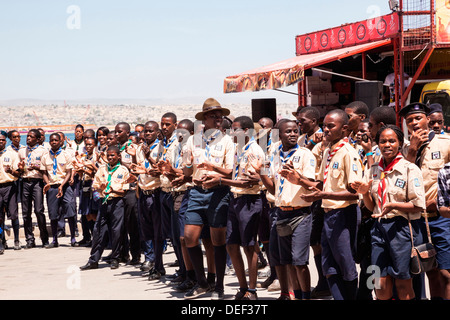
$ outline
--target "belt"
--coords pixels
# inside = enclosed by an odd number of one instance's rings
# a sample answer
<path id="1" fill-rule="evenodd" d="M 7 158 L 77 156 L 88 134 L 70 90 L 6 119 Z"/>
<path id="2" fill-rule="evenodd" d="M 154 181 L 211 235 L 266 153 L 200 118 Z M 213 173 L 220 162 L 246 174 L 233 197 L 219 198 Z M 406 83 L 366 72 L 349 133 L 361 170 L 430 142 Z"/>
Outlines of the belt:
<path id="1" fill-rule="evenodd" d="M 32 182 L 43 181 L 43 179 L 39 178 L 22 178 L 22 181 L 27 182 Z"/>
<path id="2" fill-rule="evenodd" d="M 183 195 L 187 192 L 185 191 L 172 191 L 171 194 L 174 199 L 181 195 Z"/>
<path id="3" fill-rule="evenodd" d="M 160 188 L 155 188 L 157 189 L 146 190 L 142 190 L 141 188 L 141 190 L 143 194 L 149 196 L 147 195 L 152 195 L 161 190 Z"/>
<path id="4" fill-rule="evenodd" d="M 284 206 L 280 207 L 279 208 L 283 211 L 293 211 L 298 210 L 303 208 L 305 207 L 299 206 L 294 207 L 286 206 L 282 207 Z"/>
<path id="5" fill-rule="evenodd" d="M 243 194 L 235 193 L 233 192 L 232 194 L 234 198 L 236 198 L 244 196 L 251 196 L 260 197 L 260 194 Z"/>
<path id="6" fill-rule="evenodd" d="M 426 213 L 428 218 L 433 218 L 438 216 L 438 212 L 437 211 L 429 212 L 427 211 Z"/>
<path id="7" fill-rule="evenodd" d="M 6 187 L 14 185 L 14 181 L 12 182 L 0 183 L 0 187 Z"/>

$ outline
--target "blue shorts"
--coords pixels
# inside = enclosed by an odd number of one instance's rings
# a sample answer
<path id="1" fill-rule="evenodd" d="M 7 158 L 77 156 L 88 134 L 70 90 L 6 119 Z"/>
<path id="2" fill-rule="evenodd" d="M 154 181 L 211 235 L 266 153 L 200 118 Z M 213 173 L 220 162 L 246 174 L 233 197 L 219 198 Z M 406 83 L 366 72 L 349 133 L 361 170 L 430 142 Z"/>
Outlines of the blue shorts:
<path id="1" fill-rule="evenodd" d="M 283 211 L 278 208 L 276 209 L 277 219 L 282 220 L 291 217 L 306 215 L 305 217 L 295 229 L 292 235 L 282 237 L 278 235 L 276 228 L 276 223 L 274 222 L 272 226 L 269 249 L 274 265 L 288 265 L 288 264 L 300 266 L 308 264 L 309 260 L 311 227 L 312 223 L 312 217 L 310 213 L 310 206 L 292 211 Z"/>
<path id="2" fill-rule="evenodd" d="M 355 204 L 344 208 L 334 209 L 324 214 L 324 224 L 321 237 L 322 255 L 322 269 L 325 276 L 338 274 L 342 276 L 345 281 L 352 281 L 358 278 L 358 273 L 356 268 L 356 264 L 354 260 L 354 255 L 356 252 L 356 240 L 358 221 L 360 221 L 360 208 Z"/>
<path id="3" fill-rule="evenodd" d="M 389 219 L 376 219 L 371 230 L 371 249 L 372 247 L 371 261 L 372 265 L 377 265 L 380 269 L 380 276 L 385 277 L 389 275 L 397 279 L 410 279 L 411 275 L 409 271 L 411 256 L 411 238 L 408 220 L 401 216 L 397 216 Z M 420 244 L 422 239 L 419 220 L 412 220 L 411 224 L 413 231 L 413 236 L 415 245 Z"/>
<path id="4" fill-rule="evenodd" d="M 193 187 L 190 191 L 188 206 L 185 215 L 185 225 L 208 225 L 213 228 L 222 228 L 227 226 L 227 216 L 230 199 L 230 191 L 229 187 L 225 186 L 207 190 L 204 190 L 199 187 Z"/>
<path id="5" fill-rule="evenodd" d="M 430 230 L 433 245 L 435 246 L 437 254 L 436 257 L 438 264 L 438 269 L 445 270 L 450 270 L 450 219 L 440 216 L 436 216 L 438 217 L 428 218 Z M 423 223 L 421 223 L 423 236 L 426 242 L 427 240 L 427 236 L 425 221 L 423 217 L 421 219 Z"/>
<path id="6" fill-rule="evenodd" d="M 238 198 L 231 197 L 228 214 L 227 227 L 227 244 L 238 244 L 242 246 L 253 246 L 255 245 L 258 232 L 259 224 L 263 206 L 261 196 L 259 195 L 245 195 L 237 197 Z"/>

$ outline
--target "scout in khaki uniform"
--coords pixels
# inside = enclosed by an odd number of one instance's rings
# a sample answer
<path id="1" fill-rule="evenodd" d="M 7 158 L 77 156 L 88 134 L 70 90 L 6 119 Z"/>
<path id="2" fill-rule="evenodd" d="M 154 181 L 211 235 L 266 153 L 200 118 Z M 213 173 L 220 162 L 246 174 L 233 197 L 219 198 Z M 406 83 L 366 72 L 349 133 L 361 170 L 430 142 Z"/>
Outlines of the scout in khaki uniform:
<path id="1" fill-rule="evenodd" d="M 171 239 L 177 259 L 180 264 L 183 260 L 181 252 L 181 245 L 179 242 L 179 236 L 174 239 L 171 226 L 173 219 L 177 219 L 174 210 L 174 200 L 172 194 L 173 187 L 169 178 L 162 174 L 160 175 L 161 187 L 161 191 L 159 194 L 160 207 L 161 223 L 161 235 L 163 239 Z M 175 113 L 164 113 L 161 119 L 161 131 L 163 135 L 163 139 L 159 143 L 160 154 L 157 166 L 161 173 L 161 166 L 167 162 L 173 165 L 175 162 L 175 152 L 178 147 L 178 138 L 175 131 L 177 124 L 177 118 Z M 156 275 L 149 274 L 149 280 L 156 280 L 160 278 L 160 273 L 165 274 L 164 268 L 160 270 L 156 270 Z"/>
<path id="2" fill-rule="evenodd" d="M 235 162 L 232 177 L 228 178 L 217 177 L 210 180 L 204 184 L 206 188 L 217 183 L 217 179 L 221 179 L 221 184 L 231 186 L 230 190 L 233 196 L 230 202 L 227 221 L 227 249 L 234 267 L 239 283 L 239 290 L 235 297 L 236 300 L 256 300 L 257 261 L 258 257 L 255 248 L 261 212 L 263 207 L 260 191 L 259 179 L 249 180 L 248 175 L 251 172 L 255 173 L 255 169 L 251 166 L 250 159 L 253 157 L 261 161 L 266 157 L 262 149 L 257 143 L 253 135 L 254 125 L 252 119 L 245 116 L 236 118 L 232 124 L 232 134 L 236 147 Z M 244 266 L 240 249 L 241 245 L 248 260 L 249 283 L 247 284 Z"/>
<path id="3" fill-rule="evenodd" d="M 428 125 L 429 125 L 430 130 L 432 130 L 437 134 L 445 134 L 449 135 L 443 130 L 444 124 L 444 116 L 443 112 L 442 105 L 438 103 L 434 103 L 429 106 L 430 110 L 427 115 L 429 123 Z"/>
<path id="4" fill-rule="evenodd" d="M 22 197 L 21 201 L 26 244 L 25 248 L 31 248 L 35 247 L 35 240 L 33 232 L 32 219 L 32 215 L 33 203 L 34 205 L 34 212 L 36 216 L 43 247 L 48 245 L 48 234 L 46 222 L 46 217 L 44 213 L 44 201 L 43 186 L 44 188 L 43 174 L 40 169 L 41 160 L 44 154 L 48 153 L 48 150 L 43 147 L 38 143 L 41 138 L 40 130 L 32 129 L 27 133 L 27 147 L 19 151 L 19 158 L 26 164 L 22 176 Z"/>
<path id="5" fill-rule="evenodd" d="M 92 137 L 93 138 L 85 138 L 84 143 L 84 147 L 87 153 L 80 155 L 80 161 L 74 161 L 74 170 L 76 170 L 80 179 L 81 192 L 80 193 L 79 210 L 78 210 L 81 215 L 81 221 L 83 236 L 82 240 L 78 244 L 90 246 L 92 243 L 92 236 L 96 218 L 100 205 L 100 200 L 98 197 L 98 193 L 94 193 L 92 189 L 92 185 L 95 174 L 97 170 L 97 153 L 94 152 L 96 145 L 96 139 Z"/>
<path id="6" fill-rule="evenodd" d="M 3 130 L 0 134 L 0 229 L 4 230 L 5 212 L 6 212 L 12 223 L 14 234 L 14 250 L 20 250 L 19 233 L 19 225 L 17 205 L 17 186 L 16 182 L 24 168 L 24 163 L 19 161 L 20 160 L 17 152 L 6 148 L 6 141 L 7 135 Z M 3 254 L 3 243 L 6 242 L 4 234 L 1 234 L 0 245 L 0 250 Z"/>
<path id="7" fill-rule="evenodd" d="M 160 272 L 164 270 L 162 259 L 164 240 L 162 236 L 162 224 L 161 220 L 159 194 L 161 190 L 160 172 L 156 166 L 161 152 L 160 147 L 160 141 L 157 137 L 159 130 L 159 126 L 157 122 L 153 121 L 149 121 L 144 124 L 144 136 L 145 142 L 137 149 L 136 156 L 137 165 L 131 165 L 131 172 L 138 175 L 138 180 L 137 184 L 139 192 L 138 203 L 138 208 L 140 227 L 140 235 L 144 245 L 143 251 L 144 253 L 144 261 L 141 266 L 141 270 L 146 272 L 151 270 L 150 274 L 154 277 Z M 152 244 L 154 249 L 154 259 L 151 258 L 151 248 Z"/>
<path id="8" fill-rule="evenodd" d="M 196 113 L 196 119 L 204 122 L 204 129 L 188 138 L 187 149 L 191 159 L 183 169 L 186 176 L 191 176 L 195 186 L 191 189 L 188 208 L 185 214 L 185 240 L 197 278 L 197 285 L 190 291 L 185 294 L 185 299 L 191 299 L 207 293 L 214 290 L 213 297 L 219 299 L 223 298 L 224 290 L 223 280 L 225 271 L 227 254 L 226 247 L 226 229 L 228 208 L 230 200 L 229 187 L 219 184 L 213 188 L 203 189 L 203 183 L 210 179 L 210 175 L 220 174 L 223 178 L 230 178 L 233 170 L 234 153 L 234 145 L 232 140 L 219 129 L 223 121 L 223 117 L 229 115 L 230 111 L 224 108 L 213 98 L 209 98 L 204 102 L 202 112 Z M 214 255 L 216 271 L 216 283 L 215 288 L 211 288 L 205 276 L 203 262 L 203 254 L 199 242 L 202 229 L 204 225 L 209 225 L 211 233 L 211 238 L 214 248 Z"/>
<path id="9" fill-rule="evenodd" d="M 98 263 L 104 250 L 108 243 L 108 238 L 110 239 L 112 252 L 111 251 L 110 269 L 117 269 L 119 266 L 119 262 L 121 246 L 121 241 L 123 236 L 124 212 L 124 197 L 129 187 L 129 170 L 124 166 L 120 162 L 121 155 L 118 146 L 109 146 L 107 153 L 108 164 L 100 166 L 94 178 L 92 188 L 99 193 L 101 200 L 101 205 L 99 214 L 94 229 L 92 246 L 88 263 L 80 268 L 81 270 L 98 269 Z"/>
<path id="10" fill-rule="evenodd" d="M 437 199 L 437 179 L 439 170 L 443 168 L 446 163 L 450 162 L 450 138 L 448 135 L 438 134 L 429 129 L 427 114 L 430 112 L 429 107 L 420 103 L 413 103 L 400 110 L 400 114 L 405 120 L 410 136 L 410 140 L 405 150 L 407 160 L 414 163 L 421 169 L 424 183 L 426 202 L 426 213 L 428 217 L 428 221 L 431 234 L 431 239 L 436 249 L 437 253 L 438 268 L 427 272 L 430 288 L 430 295 L 432 299 L 439 298 L 450 299 L 450 238 L 447 233 L 450 228 L 450 219 L 445 218 L 438 214 L 436 199 Z M 424 219 L 422 217 L 422 228 L 426 226 Z M 425 228 L 422 234 L 426 234 Z"/>
<path id="11" fill-rule="evenodd" d="M 136 182 L 131 182 L 128 191 L 124 198 L 125 209 L 124 228 L 123 230 L 124 234 L 122 238 L 122 251 L 120 260 L 129 264 L 134 265 L 140 264 L 140 256 L 141 252 L 140 243 L 137 208 L 136 187 Z M 136 164 L 136 155 L 137 145 L 132 142 L 130 138 L 130 125 L 125 122 L 119 122 L 115 127 L 115 135 L 121 154 L 121 164 L 130 170 L 132 163 Z M 131 261 L 129 258 L 131 253 Z"/>
<path id="12" fill-rule="evenodd" d="M 48 248 L 58 247 L 57 233 L 58 227 L 59 210 L 61 209 L 64 216 L 68 220 L 71 236 L 71 245 L 76 246 L 75 234 L 76 212 L 73 188 L 69 188 L 69 181 L 72 175 L 72 158 L 67 151 L 61 149 L 61 139 L 59 134 L 55 133 L 50 136 L 50 142 L 51 148 L 48 153 L 44 154 L 41 159 L 40 168 L 43 173 L 44 186 L 43 191 L 46 195 L 48 212 L 51 224 L 53 238 L 53 242 L 49 244 Z"/>
<path id="13" fill-rule="evenodd" d="M 358 194 L 350 187 L 351 183 L 362 180 L 362 164 L 356 151 L 349 143 L 346 134 L 348 119 L 347 114 L 339 109 L 329 111 L 324 120 L 324 139 L 329 145 L 324 152 L 319 179 L 318 190 L 312 194 L 303 196 L 306 201 L 316 201 L 321 199 L 324 210 L 324 225 L 321 239 L 323 272 L 327 279 L 331 293 L 336 300 L 349 299 L 355 299 L 357 290 L 358 274 L 353 256 L 355 248 L 357 229 L 360 219 L 360 211 L 358 205 Z"/>
<path id="14" fill-rule="evenodd" d="M 269 192 L 275 196 L 276 216 L 276 222 L 272 228 L 270 240 L 270 247 L 281 289 L 280 300 L 290 300 L 288 284 L 290 276 L 295 296 L 299 299 L 310 299 L 310 281 L 308 265 L 312 217 L 311 216 L 311 201 L 305 201 L 301 196 L 312 192 L 308 189 L 314 184 L 316 163 L 314 156 L 309 149 L 298 146 L 298 128 L 295 121 L 285 121 L 278 126 L 281 143 L 277 149 L 270 163 L 270 175 L 260 175 L 261 179 Z M 291 232 L 285 233 L 281 229 L 282 220 L 297 224 Z M 260 172 L 262 166 L 259 162 L 255 167 L 256 172 Z"/>
<path id="15" fill-rule="evenodd" d="M 373 212 L 372 217 L 377 218 L 371 231 L 372 245 L 372 254 L 371 258 L 372 264 L 378 266 L 381 270 L 379 286 L 375 290 L 378 300 L 392 300 L 394 283 L 396 287 L 397 296 L 401 300 L 412 300 L 415 295 L 412 284 L 412 278 L 409 270 L 412 246 L 411 238 L 417 246 L 422 238 L 419 222 L 422 212 L 425 208 L 425 195 L 422 176 L 419 168 L 414 164 L 405 160 L 401 153 L 402 144 L 404 139 L 402 131 L 396 126 L 388 125 L 377 135 L 377 142 L 383 157 L 364 174 L 364 183 L 356 182 L 351 186 L 359 193 L 363 194 L 364 202 L 368 209 Z"/>

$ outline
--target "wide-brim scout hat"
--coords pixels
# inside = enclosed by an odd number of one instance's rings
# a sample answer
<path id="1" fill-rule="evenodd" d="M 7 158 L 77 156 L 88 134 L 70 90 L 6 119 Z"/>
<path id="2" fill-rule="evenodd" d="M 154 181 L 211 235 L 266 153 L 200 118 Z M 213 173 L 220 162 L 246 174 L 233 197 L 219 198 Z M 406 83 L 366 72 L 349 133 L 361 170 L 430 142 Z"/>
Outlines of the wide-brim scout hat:
<path id="1" fill-rule="evenodd" d="M 406 117 L 407 115 L 415 113 L 423 113 L 427 116 L 430 111 L 430 107 L 425 104 L 416 102 L 417 103 L 412 103 L 406 106 L 399 111 L 399 115 L 402 117 Z"/>
<path id="2" fill-rule="evenodd" d="M 224 116 L 226 116 L 230 115 L 230 110 L 226 108 L 223 108 L 218 101 L 213 98 L 209 98 L 204 102 L 203 106 L 202 111 L 196 114 L 195 117 L 198 120 L 204 120 L 204 115 L 208 112 L 218 110 L 222 110 Z"/>
<path id="3" fill-rule="evenodd" d="M 304 108 L 301 106 L 299 106 L 295 112 L 292 112 L 292 115 L 295 117 L 297 117 L 298 114 L 301 110 L 302 109 Z"/>

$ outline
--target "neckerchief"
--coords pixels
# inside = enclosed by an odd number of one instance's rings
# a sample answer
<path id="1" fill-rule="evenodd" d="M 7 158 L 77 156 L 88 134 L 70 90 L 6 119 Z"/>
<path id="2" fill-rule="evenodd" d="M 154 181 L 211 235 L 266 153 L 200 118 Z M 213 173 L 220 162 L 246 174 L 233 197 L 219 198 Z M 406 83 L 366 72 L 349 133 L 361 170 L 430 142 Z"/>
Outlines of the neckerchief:
<path id="1" fill-rule="evenodd" d="M 297 150 L 298 150 L 299 146 L 297 143 L 294 147 L 295 148 L 290 149 L 288 154 L 285 157 L 282 150 L 282 144 L 281 144 L 278 149 L 279 155 L 281 162 L 281 169 L 283 165 L 287 163 L 287 162 Z M 280 180 L 279 192 L 278 197 L 281 197 L 281 195 L 283 191 L 284 186 L 285 178 L 281 177 Z"/>
<path id="2" fill-rule="evenodd" d="M 399 152 L 395 159 L 386 167 L 385 166 L 384 162 L 384 158 L 381 158 L 380 163 L 379 161 L 378 167 L 380 171 L 380 184 L 379 182 L 377 193 L 380 210 L 381 212 L 386 201 L 386 178 L 385 180 L 386 175 L 392 172 L 393 168 L 403 157 L 400 152 Z"/>
<path id="3" fill-rule="evenodd" d="M 337 152 L 347 143 L 349 142 L 348 138 L 347 137 L 343 139 L 342 140 L 342 141 L 334 150 L 330 152 L 327 158 L 326 165 L 324 173 L 324 179 L 323 184 L 325 187 L 326 179 L 327 181 L 328 169 L 332 159 Z"/>
<path id="4" fill-rule="evenodd" d="M 128 146 L 132 144 L 132 142 L 133 141 L 129 140 L 125 143 L 123 144 L 125 145 L 121 146 L 119 144 L 119 149 L 120 147 L 119 151 L 120 153 L 125 150 Z"/>
<path id="5" fill-rule="evenodd" d="M 242 158 L 246 152 L 255 141 L 254 137 L 252 137 L 248 144 L 244 147 L 243 151 L 239 154 L 237 148 L 236 149 L 236 157 L 237 155 L 235 171 L 234 180 L 237 180 L 238 174 L 239 174 L 240 162 Z"/>
<path id="6" fill-rule="evenodd" d="M 202 136 L 203 140 L 205 143 L 205 152 L 206 160 L 209 161 L 210 155 L 210 148 L 209 144 L 215 139 L 218 137 L 221 132 L 221 131 L 217 129 L 216 131 L 207 138 L 203 135 Z"/>
<path id="7" fill-rule="evenodd" d="M 149 157 L 151 157 L 151 153 L 155 147 L 159 144 L 160 140 L 158 139 L 156 139 L 149 148 L 150 149 L 149 153 Z M 150 163 L 148 159 L 146 158 L 145 157 L 144 164 L 146 169 L 148 169 L 150 167 Z"/>
<path id="8" fill-rule="evenodd" d="M 18 152 L 21 147 L 21 145 L 18 146 L 20 147 L 17 147 L 13 144 L 9 145 L 11 146 L 11 148 L 17 152 Z"/>
<path id="9" fill-rule="evenodd" d="M 177 138 L 177 137 L 174 133 L 173 136 L 170 140 L 169 142 L 165 136 L 163 142 L 163 146 L 162 159 L 165 160 L 166 160 L 167 154 L 167 152 L 171 145 Z"/>
<path id="10" fill-rule="evenodd" d="M 308 134 L 305 134 L 305 138 L 304 145 L 305 148 L 308 144 L 313 142 L 313 139 L 309 139 L 308 141 Z M 321 128 L 319 128 L 316 132 L 311 135 L 312 136 L 317 133 L 321 133 L 323 132 Z"/>
<path id="11" fill-rule="evenodd" d="M 177 149 L 175 163 L 175 168 L 179 168 L 182 162 L 182 155 L 181 157 L 182 151 L 182 145 L 183 144 L 179 143 Z"/>
<path id="12" fill-rule="evenodd" d="M 32 148 L 27 145 L 27 166 L 30 166 L 31 164 L 31 153 L 40 146 L 38 145 L 40 144 L 37 144 Z"/>
<path id="13" fill-rule="evenodd" d="M 108 176 L 107 181 L 107 185 L 104 191 L 105 196 L 102 202 L 103 204 L 106 203 L 110 195 L 108 192 L 109 192 L 111 188 L 112 176 L 115 171 L 120 167 L 120 163 L 117 163 L 113 168 L 108 164 L 107 163 Z"/>
<path id="14" fill-rule="evenodd" d="M 53 175 L 56 176 L 57 172 L 57 157 L 60 153 L 61 155 L 62 150 L 60 147 L 56 152 L 52 152 L 54 151 L 50 149 L 49 152 L 53 157 Z"/>

